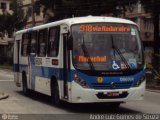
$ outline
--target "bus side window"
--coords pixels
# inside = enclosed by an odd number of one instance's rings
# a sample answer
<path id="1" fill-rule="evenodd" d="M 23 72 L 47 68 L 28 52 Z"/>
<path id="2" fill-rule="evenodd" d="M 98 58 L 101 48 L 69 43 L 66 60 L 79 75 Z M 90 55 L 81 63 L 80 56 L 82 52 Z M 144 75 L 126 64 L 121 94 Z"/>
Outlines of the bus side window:
<path id="1" fill-rule="evenodd" d="M 22 57 L 23 56 L 27 56 L 29 54 L 30 50 L 30 34 L 26 34 L 28 33 L 24 34 L 23 33 L 22 40 L 22 45 L 21 49 L 22 47 L 21 52 Z"/>
<path id="2" fill-rule="evenodd" d="M 44 57 L 46 54 L 46 48 L 47 38 L 47 34 L 48 30 L 46 29 L 42 29 L 44 30 L 40 30 L 38 36 L 38 52 L 37 50 L 38 54 L 39 57 Z"/>
<path id="3" fill-rule="evenodd" d="M 36 45 L 37 36 L 37 32 L 33 32 L 31 35 L 31 51 L 29 52 L 34 53 L 36 53 L 37 43 Z"/>
<path id="4" fill-rule="evenodd" d="M 49 36 L 48 49 L 48 56 L 53 57 L 59 56 L 58 55 L 59 45 L 60 31 L 60 27 L 59 26 L 57 27 L 50 28 L 49 32 Z"/>

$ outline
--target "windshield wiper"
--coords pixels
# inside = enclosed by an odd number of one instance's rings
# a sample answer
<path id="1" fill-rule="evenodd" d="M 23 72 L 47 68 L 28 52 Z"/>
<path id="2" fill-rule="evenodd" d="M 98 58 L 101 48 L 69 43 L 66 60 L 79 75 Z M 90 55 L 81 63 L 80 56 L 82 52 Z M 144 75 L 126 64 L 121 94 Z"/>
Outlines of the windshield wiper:
<path id="1" fill-rule="evenodd" d="M 117 48 L 115 47 L 113 39 L 113 36 L 111 34 L 112 47 L 112 48 L 114 51 L 114 57 L 115 59 L 115 54 L 117 51 L 117 55 L 118 54 L 120 58 L 128 69 L 131 69 L 127 61 L 123 55 L 122 55 L 121 51 Z M 115 53 L 115 51 L 116 51 L 116 52 Z"/>
<path id="2" fill-rule="evenodd" d="M 88 58 L 88 63 L 91 69 L 91 70 L 95 70 L 94 66 L 90 58 L 90 56 L 87 49 L 85 44 L 84 41 L 84 35 L 83 38 L 83 44 L 81 44 L 81 47 L 85 56 Z"/>

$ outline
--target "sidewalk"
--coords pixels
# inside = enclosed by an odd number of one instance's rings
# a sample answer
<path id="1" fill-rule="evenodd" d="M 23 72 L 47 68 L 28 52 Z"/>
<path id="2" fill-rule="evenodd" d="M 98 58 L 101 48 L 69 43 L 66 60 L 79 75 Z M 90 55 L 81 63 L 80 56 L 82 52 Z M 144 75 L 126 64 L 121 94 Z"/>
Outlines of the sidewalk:
<path id="1" fill-rule="evenodd" d="M 0 100 L 5 99 L 9 97 L 9 94 L 2 92 L 0 92 Z"/>
<path id="2" fill-rule="evenodd" d="M 160 93 L 160 86 L 152 84 L 148 85 L 150 84 L 146 84 L 146 87 L 147 91 L 155 92 Z"/>
<path id="3" fill-rule="evenodd" d="M 12 69 L 8 68 L 10 69 L 6 68 L 4 68 L 0 66 L 0 70 L 1 74 L 5 74 L 10 75 L 9 78 L 13 78 L 13 73 Z M 9 94 L 5 92 L 0 91 L 0 100 L 1 100 L 5 99 L 9 97 Z"/>
<path id="4" fill-rule="evenodd" d="M 155 91 L 160 91 L 160 85 L 155 83 L 154 84 L 154 80 L 152 83 L 146 83 L 146 89 L 152 90 Z"/>
<path id="5" fill-rule="evenodd" d="M 3 70 L 9 71 L 13 71 L 13 66 L 11 65 L 0 65 L 0 69 Z"/>
<path id="6" fill-rule="evenodd" d="M 149 91 L 156 92 L 160 93 L 160 79 L 152 73 L 154 72 L 152 71 L 148 71 L 150 70 L 146 71 L 146 89 Z"/>
<path id="7" fill-rule="evenodd" d="M 150 89 L 146 89 L 146 91 L 158 93 L 160 93 L 160 90 Z"/>

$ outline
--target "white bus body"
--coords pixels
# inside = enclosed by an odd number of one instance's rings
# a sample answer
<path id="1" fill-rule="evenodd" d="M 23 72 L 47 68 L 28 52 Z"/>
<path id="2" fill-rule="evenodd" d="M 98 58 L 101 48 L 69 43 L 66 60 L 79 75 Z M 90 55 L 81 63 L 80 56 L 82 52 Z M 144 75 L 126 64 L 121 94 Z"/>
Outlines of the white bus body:
<path id="1" fill-rule="evenodd" d="M 144 95 L 145 89 L 145 81 L 143 65 L 143 59 L 142 63 L 137 60 L 138 58 L 130 56 L 129 61 L 127 57 L 127 62 L 132 60 L 135 64 L 136 70 L 129 67 L 128 73 L 120 71 L 116 72 L 116 68 L 114 66 L 114 62 L 118 67 L 123 68 L 117 61 L 126 62 L 122 60 L 118 60 L 122 57 L 129 56 L 128 54 L 125 54 L 119 58 L 115 58 L 116 60 L 111 60 L 112 67 L 113 71 L 106 72 L 105 68 L 101 71 L 96 62 L 94 62 L 98 60 L 102 65 L 104 63 L 98 55 L 92 57 L 95 60 L 91 60 L 91 56 L 93 54 L 88 51 L 91 55 L 87 55 L 79 56 L 80 63 L 76 64 L 73 60 L 74 49 L 75 49 L 73 44 L 79 44 L 74 40 L 77 33 L 81 35 L 84 33 L 83 40 L 84 40 L 79 47 L 84 47 L 89 44 L 89 46 L 94 45 L 94 43 L 89 43 L 87 44 L 84 42 L 87 37 L 86 35 L 90 34 L 94 35 L 97 34 L 102 38 L 104 37 L 99 34 L 99 30 L 103 32 L 100 34 L 105 34 L 106 38 L 111 39 L 107 35 L 111 32 L 115 34 L 117 30 L 121 31 L 120 34 L 126 32 L 123 26 L 128 25 L 132 27 L 129 27 L 130 33 L 124 33 L 128 35 L 126 38 L 134 36 L 137 34 L 136 29 L 136 24 L 131 21 L 123 19 L 110 17 L 94 17 L 90 16 L 84 17 L 72 18 L 50 23 L 19 31 L 15 33 L 14 54 L 14 79 L 17 86 L 23 86 L 23 92 L 28 92 L 28 89 L 32 90 L 51 96 L 57 100 L 57 97 L 61 100 L 66 101 L 72 103 L 80 103 L 113 102 L 117 103 L 130 101 L 135 100 L 142 100 Z M 94 30 L 91 28 L 92 33 L 89 33 L 90 31 L 87 27 L 82 33 L 76 29 L 80 27 L 77 25 L 85 25 L 89 25 L 93 24 Z M 102 25 L 103 26 L 109 24 L 110 28 L 103 29 Z M 112 39 L 119 40 L 123 35 L 120 37 L 114 37 L 114 34 Z M 67 49 L 70 43 L 73 48 Z M 131 66 L 129 62 L 122 66 L 128 65 Z M 85 50 L 82 49 L 81 52 L 85 54 Z M 78 83 L 78 80 L 85 84 Z M 140 46 L 138 50 L 143 50 Z M 56 96 L 54 93 L 54 89 L 56 94 L 59 94 Z M 118 25 L 122 23 L 122 27 Z M 112 30 L 112 26 L 116 29 Z M 138 40 L 138 44 L 140 44 L 140 40 Z M 107 56 L 107 60 L 111 58 Z M 94 69 L 91 71 L 92 65 Z M 143 66 L 139 69 L 138 66 Z M 101 41 L 105 44 L 104 40 Z M 105 59 L 106 56 L 102 55 Z M 105 32 L 107 29 L 109 32 Z M 69 40 L 72 40 L 69 44 Z M 85 64 L 84 61 L 88 61 Z M 59 89 L 55 90 L 55 87 Z M 116 28 L 115 25 L 119 27 Z M 90 48 L 87 46 L 88 50 Z M 74 66 L 79 66 L 77 68 Z M 95 75 L 91 74 L 95 73 Z"/>

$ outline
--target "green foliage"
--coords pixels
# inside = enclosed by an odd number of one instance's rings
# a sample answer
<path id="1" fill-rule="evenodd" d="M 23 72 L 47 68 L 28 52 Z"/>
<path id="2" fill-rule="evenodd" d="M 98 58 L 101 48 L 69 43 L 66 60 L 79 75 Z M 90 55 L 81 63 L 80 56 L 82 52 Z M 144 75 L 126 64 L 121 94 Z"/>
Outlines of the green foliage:
<path id="1" fill-rule="evenodd" d="M 74 16 L 79 16 L 96 15 L 100 15 L 108 13 L 112 13 L 114 16 L 118 16 L 120 14 L 125 14 L 126 8 L 126 6 L 128 6 L 132 4 L 134 4 L 138 2 L 138 0 L 39 0 L 39 3 L 45 7 L 45 11 L 47 11 L 47 9 L 52 9 L 52 13 L 53 11 L 55 15 L 53 18 L 49 19 L 50 21 L 54 21 L 54 20 L 66 18 Z"/>
<path id="2" fill-rule="evenodd" d="M 26 24 L 28 18 L 26 14 L 25 16 L 23 9 L 21 8 L 22 2 L 21 4 L 21 0 L 13 0 L 12 3 L 12 8 L 13 14 L 11 14 L 7 12 L 4 13 L 0 15 L 0 32 L 5 32 L 5 31 L 9 33 L 12 33 L 13 31 L 22 29 Z"/>
<path id="3" fill-rule="evenodd" d="M 24 11 L 21 6 L 22 6 L 22 0 L 14 0 L 12 1 L 13 11 L 12 20 L 14 23 L 13 27 L 18 30 L 23 28 L 25 26 L 28 19 L 28 15 L 24 13 Z"/>
<path id="4" fill-rule="evenodd" d="M 154 11 L 154 9 L 158 10 L 155 12 L 158 12 L 160 15 L 160 9 L 159 4 L 160 6 L 160 0 L 140 0 L 140 1 L 144 7 L 147 13 L 148 12 L 153 13 Z"/>

